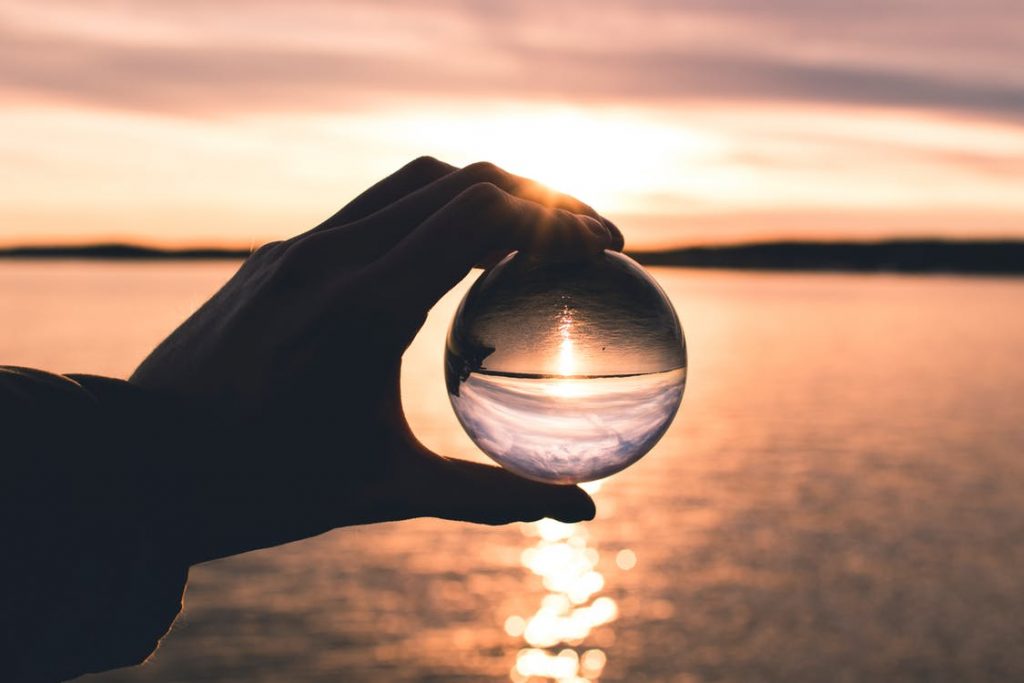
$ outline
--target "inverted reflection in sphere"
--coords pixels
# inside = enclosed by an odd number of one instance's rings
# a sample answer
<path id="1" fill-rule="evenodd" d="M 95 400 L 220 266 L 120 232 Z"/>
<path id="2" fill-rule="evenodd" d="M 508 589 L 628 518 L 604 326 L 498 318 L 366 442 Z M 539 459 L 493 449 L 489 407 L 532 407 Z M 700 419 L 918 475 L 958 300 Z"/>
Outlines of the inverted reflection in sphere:
<path id="1" fill-rule="evenodd" d="M 552 262 L 514 253 L 478 279 L 460 304 L 448 334 L 445 363 L 448 393 L 459 421 L 476 444 L 503 467 L 526 478 L 555 483 L 575 483 L 603 478 L 634 463 L 654 446 L 669 426 L 679 406 L 686 378 L 686 344 L 673 307 L 656 282 L 633 260 L 619 253 L 608 251 L 582 262 Z"/>

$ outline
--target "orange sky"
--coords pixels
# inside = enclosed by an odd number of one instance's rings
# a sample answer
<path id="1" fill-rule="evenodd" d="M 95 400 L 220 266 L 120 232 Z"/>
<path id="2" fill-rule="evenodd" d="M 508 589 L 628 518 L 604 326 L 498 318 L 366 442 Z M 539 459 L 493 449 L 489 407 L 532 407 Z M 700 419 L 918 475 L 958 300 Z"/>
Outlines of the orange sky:
<path id="1" fill-rule="evenodd" d="M 984 0 L 833 3 L 808 0 L 628 1 L 583 0 L 332 2 L 214 2 L 0 1 L 0 244 L 117 239 L 164 244 L 252 244 L 293 234 L 316 223 L 369 184 L 416 155 L 430 154 L 459 165 L 484 158 L 578 195 L 619 222 L 634 247 L 786 237 L 844 238 L 901 235 L 1024 236 L 1024 39 L 1024 3 Z"/>

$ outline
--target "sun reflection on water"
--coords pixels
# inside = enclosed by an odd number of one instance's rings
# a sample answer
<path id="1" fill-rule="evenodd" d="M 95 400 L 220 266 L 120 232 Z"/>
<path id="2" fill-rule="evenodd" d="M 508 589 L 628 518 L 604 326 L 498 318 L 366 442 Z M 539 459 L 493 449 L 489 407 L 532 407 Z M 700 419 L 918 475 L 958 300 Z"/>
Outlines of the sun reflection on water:
<path id="1" fill-rule="evenodd" d="M 515 683 L 527 683 L 531 681 L 555 681 L 559 683 L 580 683 L 599 680 L 607 661 L 606 652 L 585 642 L 597 628 L 606 626 L 618 618 L 619 610 L 615 599 L 600 593 L 605 587 L 605 577 L 598 571 L 599 551 L 591 544 L 586 523 L 566 524 L 548 518 L 523 526 L 523 534 L 536 539 L 536 543 L 522 551 L 520 563 L 540 578 L 547 592 L 533 616 L 510 615 L 505 621 L 504 628 L 509 637 L 522 638 L 525 646 L 517 654 L 509 678 Z M 630 569 L 635 563 L 635 554 L 624 548 L 615 558 L 620 569 Z M 592 495 L 600 489 L 601 481 L 582 485 Z"/>

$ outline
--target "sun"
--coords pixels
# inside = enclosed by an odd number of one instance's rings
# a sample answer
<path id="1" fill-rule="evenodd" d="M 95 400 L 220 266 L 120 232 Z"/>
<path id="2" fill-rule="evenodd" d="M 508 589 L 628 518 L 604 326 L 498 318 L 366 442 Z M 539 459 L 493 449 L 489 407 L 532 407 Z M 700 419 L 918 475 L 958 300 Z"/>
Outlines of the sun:
<path id="1" fill-rule="evenodd" d="M 658 176 L 664 181 L 665 161 L 658 145 L 648 144 L 650 132 L 644 124 L 624 117 L 601 117 L 571 109 L 550 111 L 520 112 L 490 121 L 496 133 L 492 142 L 493 155 L 500 165 L 518 174 L 534 179 L 555 190 L 573 195 L 606 211 L 632 209 L 630 197 L 649 191 Z"/>
<path id="2" fill-rule="evenodd" d="M 549 105 L 517 104 L 469 111 L 454 110 L 443 114 L 423 112 L 410 117 L 404 126 L 406 135 L 430 141 L 438 156 L 462 165 L 481 160 L 492 161 L 509 171 L 535 180 L 555 190 L 575 196 L 603 212 L 644 213 L 652 197 L 668 195 L 677 190 L 681 169 L 701 167 L 701 160 L 718 151 L 717 143 L 700 132 L 649 117 L 628 109 L 596 109 Z"/>

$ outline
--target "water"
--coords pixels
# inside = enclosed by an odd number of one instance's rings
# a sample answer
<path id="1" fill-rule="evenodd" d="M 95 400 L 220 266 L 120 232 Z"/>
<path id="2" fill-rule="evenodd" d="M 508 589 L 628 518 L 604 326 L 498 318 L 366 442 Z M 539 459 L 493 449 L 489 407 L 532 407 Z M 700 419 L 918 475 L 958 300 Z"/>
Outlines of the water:
<path id="1" fill-rule="evenodd" d="M 429 519 L 340 530 L 298 543 L 193 567 L 184 613 L 153 659 L 143 667 L 84 678 L 89 683 L 220 681 L 521 681 L 529 673 L 578 674 L 610 682 L 785 681 L 1024 681 L 1024 358 L 1024 279 L 724 272 L 652 269 L 685 321 L 691 360 L 683 408 L 652 453 L 594 490 L 599 516 L 591 523 L 480 527 Z M 155 343 L 232 272 L 232 264 L 0 263 L 0 358 L 12 363 L 126 376 Z M 439 453 L 482 460 L 448 404 L 441 362 L 445 333 L 466 284 L 437 305 L 402 365 L 404 408 L 419 439 Z"/>
<path id="2" fill-rule="evenodd" d="M 556 483 L 576 483 L 604 478 L 632 464 L 649 451 L 666 431 L 679 406 L 687 372 L 681 368 L 665 372 L 618 376 L 566 377 L 547 375 L 508 376 L 498 373 L 472 372 L 449 397 L 460 422 L 477 445 L 504 467 L 527 478 Z"/>

